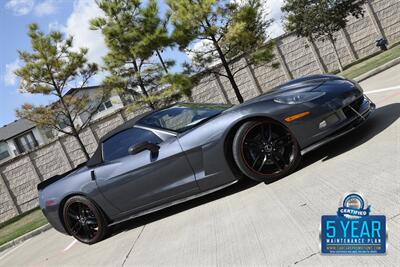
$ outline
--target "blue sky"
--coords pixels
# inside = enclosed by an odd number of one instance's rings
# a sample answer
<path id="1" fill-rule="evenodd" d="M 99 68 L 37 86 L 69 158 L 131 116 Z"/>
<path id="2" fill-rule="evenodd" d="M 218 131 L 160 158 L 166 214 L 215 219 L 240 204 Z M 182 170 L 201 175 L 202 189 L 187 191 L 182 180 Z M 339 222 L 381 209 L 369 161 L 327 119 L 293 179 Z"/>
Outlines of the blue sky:
<path id="1" fill-rule="evenodd" d="M 29 50 L 30 44 L 26 33 L 28 24 L 35 21 L 39 23 L 43 28 L 47 30 L 49 24 L 57 20 L 62 21 L 66 21 L 68 14 L 72 12 L 72 2 L 68 0 L 59 1 L 57 6 L 50 5 L 37 5 L 39 6 L 30 5 L 35 2 L 26 0 L 19 3 L 17 1 L 7 1 L 2 0 L 0 8 L 0 33 L 2 37 L 0 44 L 0 126 L 6 124 L 15 120 L 15 109 L 26 102 L 38 104 L 50 101 L 46 97 L 23 94 L 18 92 L 18 82 L 11 71 L 17 67 L 17 49 L 24 50 Z"/>
<path id="2" fill-rule="evenodd" d="M 53 100 L 48 97 L 39 95 L 23 94 L 18 91 L 19 80 L 12 73 L 19 65 L 17 50 L 30 50 L 30 44 L 27 34 L 27 24 L 34 22 L 38 23 L 42 31 L 47 32 L 52 29 L 61 31 L 66 34 L 74 36 L 74 43 L 76 47 L 85 47 L 89 48 L 88 57 L 89 61 L 101 64 L 101 59 L 106 53 L 106 48 L 99 32 L 90 31 L 88 28 L 88 21 L 92 18 L 101 15 L 101 11 L 97 7 L 94 0 L 0 0 L 0 36 L 2 36 L 0 43 L 0 127 L 13 121 L 16 119 L 15 110 L 24 103 L 41 104 L 48 104 Z M 272 35 L 277 35 L 281 33 L 281 27 L 279 22 L 280 12 L 280 7 L 283 0 L 269 0 L 267 8 L 271 17 L 277 19 L 277 23 L 271 27 Z M 173 58 L 178 64 L 188 59 L 184 54 L 173 51 L 166 51 L 165 57 Z M 97 82 L 95 79 L 92 84 L 100 82 L 100 77 Z"/>

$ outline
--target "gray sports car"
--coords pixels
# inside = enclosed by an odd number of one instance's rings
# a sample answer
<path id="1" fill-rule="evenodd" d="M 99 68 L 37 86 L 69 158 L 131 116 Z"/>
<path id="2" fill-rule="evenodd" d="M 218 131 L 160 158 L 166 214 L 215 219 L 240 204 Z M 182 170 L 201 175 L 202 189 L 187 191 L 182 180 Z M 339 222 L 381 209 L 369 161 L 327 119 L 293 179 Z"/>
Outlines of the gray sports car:
<path id="1" fill-rule="evenodd" d="M 357 83 L 332 75 L 314 75 L 291 81 L 245 103 L 236 106 L 213 104 L 182 103 L 136 117 L 101 138 L 97 151 L 87 163 L 63 175 L 53 177 L 38 185 L 40 206 L 51 225 L 60 232 L 74 236 L 79 241 L 90 244 L 97 242 L 104 238 L 109 227 L 122 221 L 148 213 L 207 194 L 233 184 L 242 176 L 258 181 L 272 181 L 287 175 L 295 170 L 299 163 L 302 155 L 350 131 L 366 120 L 375 106 L 365 95 Z"/>

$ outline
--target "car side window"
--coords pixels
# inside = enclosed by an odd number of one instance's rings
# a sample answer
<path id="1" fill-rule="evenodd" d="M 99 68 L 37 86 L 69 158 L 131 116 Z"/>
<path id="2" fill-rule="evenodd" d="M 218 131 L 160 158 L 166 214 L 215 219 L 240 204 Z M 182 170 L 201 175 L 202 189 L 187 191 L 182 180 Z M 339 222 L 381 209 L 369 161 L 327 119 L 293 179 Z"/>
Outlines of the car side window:
<path id="1" fill-rule="evenodd" d="M 139 128 L 131 128 L 118 133 L 104 141 L 102 145 L 103 151 L 103 159 L 105 162 L 110 161 L 129 155 L 128 150 L 131 146 L 139 143 L 146 142 L 157 144 L 161 143 L 163 141 L 159 137 L 152 132 L 151 131 Z"/>

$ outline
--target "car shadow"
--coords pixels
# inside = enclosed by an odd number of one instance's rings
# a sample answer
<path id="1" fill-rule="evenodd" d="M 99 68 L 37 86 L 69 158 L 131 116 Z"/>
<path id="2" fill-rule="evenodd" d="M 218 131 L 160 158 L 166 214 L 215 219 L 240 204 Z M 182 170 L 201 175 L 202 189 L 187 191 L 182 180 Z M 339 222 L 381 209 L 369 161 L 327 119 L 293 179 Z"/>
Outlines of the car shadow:
<path id="1" fill-rule="evenodd" d="M 377 108 L 368 120 L 358 128 L 347 134 L 329 143 L 324 145 L 317 149 L 304 155 L 301 165 L 299 169 L 303 168 L 319 160 L 326 161 L 355 148 L 367 142 L 389 127 L 391 125 L 400 117 L 400 103 L 395 103 Z"/>
<path id="2" fill-rule="evenodd" d="M 355 148 L 371 139 L 383 131 L 396 121 L 400 116 L 400 103 L 395 103 L 383 107 L 377 108 L 374 113 L 363 125 L 351 132 L 305 155 L 304 156 L 298 170 L 306 167 L 320 160 L 326 161 Z M 174 215 L 181 212 L 197 207 L 202 205 L 251 188 L 260 183 L 246 179 L 241 179 L 238 183 L 205 196 L 164 209 L 153 213 L 129 220 L 113 226 L 110 236 L 114 236 L 119 234 L 145 225 Z M 273 183 L 281 179 L 277 179 L 272 181 L 266 182 L 267 185 Z"/>
<path id="3" fill-rule="evenodd" d="M 198 198 L 179 204 L 163 209 L 159 211 L 129 220 L 118 224 L 112 227 L 112 232 L 110 237 L 145 225 L 174 215 L 181 212 L 197 207 L 202 205 L 225 197 L 248 189 L 260 183 L 247 179 L 240 179 L 238 182 L 230 186 L 220 190 Z"/>

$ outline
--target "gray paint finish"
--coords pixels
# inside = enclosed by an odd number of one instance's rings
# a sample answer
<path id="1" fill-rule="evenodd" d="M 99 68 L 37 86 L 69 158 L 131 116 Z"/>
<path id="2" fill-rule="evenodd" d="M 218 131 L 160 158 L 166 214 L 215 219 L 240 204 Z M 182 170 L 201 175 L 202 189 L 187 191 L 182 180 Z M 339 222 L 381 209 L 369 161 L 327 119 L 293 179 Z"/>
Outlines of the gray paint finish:
<path id="1" fill-rule="evenodd" d="M 315 75 L 292 81 L 270 92 L 244 103 L 225 110 L 221 114 L 194 128 L 174 135 L 167 131 L 162 135 L 163 130 L 144 127 L 162 137 L 158 152 L 154 154 L 146 150 L 134 155 L 128 155 L 109 162 L 101 163 L 101 144 L 96 153 L 97 160 L 88 167 L 83 167 L 63 177 L 54 177 L 39 185 L 39 203 L 50 223 L 59 231 L 66 232 L 60 220 L 62 204 L 69 196 L 78 194 L 86 196 L 97 204 L 113 223 L 130 217 L 136 214 L 228 184 L 238 179 L 239 175 L 235 170 L 234 163 L 229 161 L 229 138 L 238 126 L 247 120 L 261 117 L 275 120 L 290 130 L 299 144 L 300 148 L 304 149 L 358 120 L 358 116 L 344 116 L 342 109 L 356 99 L 363 99 L 358 85 L 333 75 Z M 274 99 L 279 96 L 299 91 L 304 92 L 316 91 L 326 93 L 321 97 L 312 101 L 293 105 L 276 103 Z M 105 141 L 113 135 L 132 127 L 142 128 L 141 121 L 134 119 L 106 136 Z M 319 123 L 332 114 L 338 117 L 338 121 L 323 129 L 318 128 Z M 293 122 L 286 122 L 284 118 L 309 110 L 310 115 Z M 54 205 L 46 207 L 45 202 L 52 198 Z M 363 100 L 366 106 L 364 112 L 369 112 L 369 102 Z M 190 107 L 196 104 L 185 104 Z"/>

